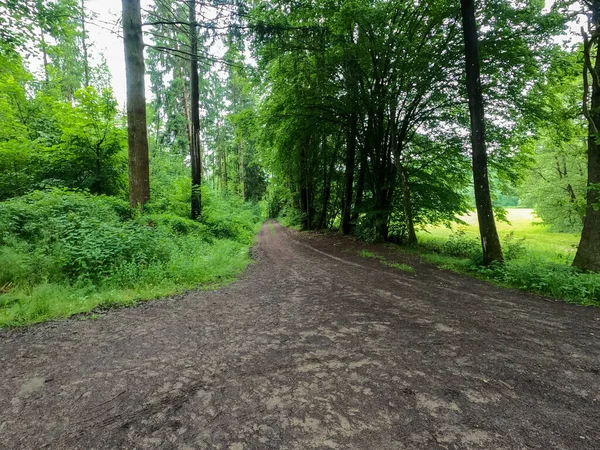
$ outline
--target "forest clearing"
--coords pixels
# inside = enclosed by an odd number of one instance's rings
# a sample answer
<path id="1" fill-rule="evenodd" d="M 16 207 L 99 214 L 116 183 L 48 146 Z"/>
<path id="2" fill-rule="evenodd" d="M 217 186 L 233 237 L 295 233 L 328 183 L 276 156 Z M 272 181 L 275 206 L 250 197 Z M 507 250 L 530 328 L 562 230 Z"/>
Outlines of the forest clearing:
<path id="1" fill-rule="evenodd" d="M 579 240 L 579 235 L 575 233 L 561 233 L 555 232 L 539 218 L 535 216 L 534 210 L 527 208 L 508 208 L 506 217 L 507 221 L 498 221 L 498 231 L 503 239 L 512 236 L 510 239 L 521 241 L 525 250 L 529 255 L 555 262 L 572 262 Z M 468 214 L 458 217 L 467 225 L 455 224 L 452 229 L 442 226 L 429 227 L 419 234 L 420 239 L 425 243 L 429 240 L 446 242 L 455 231 L 464 231 L 469 237 L 478 238 L 477 214 Z"/>
<path id="2" fill-rule="evenodd" d="M 592 449 L 598 447 L 600 283 L 600 0 L 351 0 L 0 0 L 0 380 L 0 448 L 359 449 Z"/>

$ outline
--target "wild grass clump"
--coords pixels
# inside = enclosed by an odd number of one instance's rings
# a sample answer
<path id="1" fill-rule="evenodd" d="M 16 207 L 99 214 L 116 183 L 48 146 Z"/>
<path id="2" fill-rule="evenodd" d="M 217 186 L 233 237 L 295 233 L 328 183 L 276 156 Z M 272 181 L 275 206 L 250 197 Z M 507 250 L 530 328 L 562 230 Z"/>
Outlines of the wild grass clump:
<path id="1" fill-rule="evenodd" d="M 402 263 L 395 263 L 386 259 L 383 255 L 364 249 L 358 254 L 364 258 L 370 258 L 379 260 L 383 264 L 389 267 L 391 267 L 397 270 L 414 274 L 415 272 L 414 268 L 409 265 Z"/>
<path id="2" fill-rule="evenodd" d="M 203 284 L 228 280 L 245 268 L 249 261 L 248 249 L 260 224 L 258 209 L 233 199 L 224 199 L 216 195 L 207 195 L 203 222 L 197 222 L 168 211 L 158 211 L 141 214 L 131 210 L 125 202 L 115 198 L 59 189 L 36 192 L 0 203 L 0 326 L 17 326 L 87 311 L 100 305 L 113 306 L 177 292 Z M 223 221 L 216 220 L 222 214 Z"/>

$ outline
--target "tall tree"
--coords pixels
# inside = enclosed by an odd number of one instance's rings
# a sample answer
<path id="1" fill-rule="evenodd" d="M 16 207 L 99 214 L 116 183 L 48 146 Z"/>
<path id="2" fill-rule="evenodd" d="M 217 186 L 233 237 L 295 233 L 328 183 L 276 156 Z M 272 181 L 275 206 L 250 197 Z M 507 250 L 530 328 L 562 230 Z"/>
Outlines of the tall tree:
<path id="1" fill-rule="evenodd" d="M 477 26 L 475 19 L 475 11 L 474 0 L 461 0 L 461 5 L 465 50 L 466 72 L 466 83 L 469 101 L 469 107 L 471 122 L 471 133 L 474 189 L 483 254 L 483 264 L 489 264 L 495 262 L 501 262 L 503 258 L 500 241 L 496 227 L 491 199 L 488 175 L 488 157 L 487 153 L 484 108 L 480 74 L 479 49 Z"/>
<path id="2" fill-rule="evenodd" d="M 83 54 L 84 74 L 84 85 L 89 86 L 90 84 L 89 61 L 87 39 L 86 20 L 85 4 L 85 0 L 81 0 L 80 7 L 81 33 L 81 42 Z"/>
<path id="3" fill-rule="evenodd" d="M 584 72 L 583 76 L 584 86 L 583 109 L 588 122 L 588 131 L 587 154 L 588 160 L 587 203 L 583 229 L 579 246 L 573 264 L 577 267 L 588 270 L 600 271 L 600 146 L 598 142 L 598 134 L 600 127 L 600 0 L 587 0 L 585 4 L 589 11 L 588 18 L 589 35 L 584 30 Z"/>
<path id="4" fill-rule="evenodd" d="M 200 133 L 199 100 L 198 53 L 198 35 L 196 15 L 196 0 L 189 0 L 189 7 L 190 56 L 190 63 L 191 103 L 190 107 L 191 111 L 191 138 L 190 151 L 192 178 L 192 198 L 191 202 L 193 219 L 200 217 L 202 208 L 201 197 L 202 167 L 200 147 Z"/>
<path id="5" fill-rule="evenodd" d="M 144 76 L 145 70 L 143 51 L 144 48 L 141 17 L 140 0 L 122 0 L 122 16 L 126 70 L 128 141 L 129 149 L 129 199 L 131 208 L 139 207 L 143 209 L 144 204 L 150 199 L 149 166 L 148 145 L 146 115 L 145 84 Z"/>

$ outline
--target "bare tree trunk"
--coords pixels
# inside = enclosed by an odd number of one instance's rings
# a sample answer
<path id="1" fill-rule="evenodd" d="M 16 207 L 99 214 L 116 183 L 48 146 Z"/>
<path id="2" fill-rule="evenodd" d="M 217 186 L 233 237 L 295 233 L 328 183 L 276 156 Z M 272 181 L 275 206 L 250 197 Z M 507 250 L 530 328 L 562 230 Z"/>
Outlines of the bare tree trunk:
<path id="1" fill-rule="evenodd" d="M 300 169 L 301 173 L 300 176 L 300 201 L 301 211 L 303 214 L 303 218 L 302 227 L 307 230 L 310 230 L 312 217 L 311 218 L 310 199 L 310 195 L 308 167 L 308 150 L 310 143 L 310 136 L 301 142 Z"/>
<path id="2" fill-rule="evenodd" d="M 130 205 L 133 209 L 140 206 L 141 210 L 150 197 L 148 146 L 146 116 L 145 85 L 144 77 L 145 71 L 143 52 L 144 47 L 141 21 L 140 0 L 122 0 L 122 15 L 126 71 L 127 97 L 127 108 L 129 160 L 129 193 Z"/>
<path id="3" fill-rule="evenodd" d="M 340 145 L 340 139 L 336 139 L 332 153 L 330 156 L 329 164 L 325 164 L 327 154 L 326 137 L 323 137 L 322 151 L 325 156 L 323 163 L 324 169 L 324 174 L 323 181 L 324 185 L 322 207 L 317 228 L 322 229 L 326 228 L 327 224 L 327 214 L 331 197 L 331 188 L 335 164 L 337 157 L 338 149 Z"/>
<path id="4" fill-rule="evenodd" d="M 89 62 L 87 42 L 86 43 L 87 37 L 86 25 L 85 20 L 86 20 L 85 11 L 85 0 L 81 0 L 80 9 L 81 7 L 81 17 L 82 37 L 81 35 L 82 41 L 82 45 L 84 60 L 84 82 L 86 87 L 90 85 Z"/>
<path id="5" fill-rule="evenodd" d="M 584 224 L 579 246 L 574 260 L 573 265 L 585 270 L 600 271 L 600 146 L 597 140 L 600 127 L 600 2 L 592 2 L 591 21 L 592 36 L 589 38 L 584 32 L 584 57 L 585 61 L 584 76 L 584 112 L 588 120 L 588 179 L 587 204 Z M 588 72 L 592 78 L 591 101 L 591 107 L 588 107 L 589 83 Z M 595 45 L 595 61 L 592 62 L 591 52 Z"/>
<path id="6" fill-rule="evenodd" d="M 196 219 L 201 216 L 202 208 L 201 195 L 202 167 L 200 147 L 200 130 L 199 107 L 199 87 L 198 64 L 198 43 L 196 13 L 196 0 L 189 0 L 189 28 L 191 48 L 191 71 L 190 75 L 191 87 L 191 152 L 192 190 L 191 208 L 192 210 L 192 219 Z"/>
<path id="7" fill-rule="evenodd" d="M 359 216 L 359 209 L 362 203 L 366 178 L 367 166 L 367 160 L 366 149 L 362 149 L 360 153 L 360 165 L 358 175 L 357 186 L 357 190 L 356 197 L 353 210 L 351 221 L 355 223 Z"/>
<path id="8" fill-rule="evenodd" d="M 186 119 L 186 127 L 188 138 L 190 155 L 192 150 L 192 128 L 191 119 L 188 102 L 188 94 L 185 87 L 185 83 L 182 83 L 183 102 L 184 108 L 184 112 Z M 179 70 L 181 79 L 184 80 L 183 72 L 183 68 L 179 65 Z"/>
<path id="9" fill-rule="evenodd" d="M 240 160 L 241 180 L 242 199 L 246 200 L 246 195 L 245 174 L 245 163 L 244 158 L 243 137 L 242 139 L 241 137 L 239 147 Z"/>
<path id="10" fill-rule="evenodd" d="M 461 0 L 464 39 L 465 43 L 466 77 L 471 123 L 471 136 L 472 148 L 474 189 L 483 254 L 483 261 L 486 265 L 495 262 L 503 262 L 503 257 L 500 242 L 495 223 L 489 185 L 487 162 L 486 136 L 483 99 L 480 76 L 480 72 L 477 28 L 475 20 L 475 13 L 474 0 Z"/>
<path id="11" fill-rule="evenodd" d="M 414 246 L 418 244 L 418 241 L 414 225 L 414 221 L 412 209 L 411 194 L 410 190 L 409 177 L 406 167 L 398 162 L 398 167 L 400 174 L 402 189 L 402 193 L 403 207 L 407 229 L 407 245 Z"/>
<path id="12" fill-rule="evenodd" d="M 357 129 L 357 116 L 354 112 L 351 117 L 350 129 L 348 134 L 346 148 L 345 174 L 344 181 L 344 193 L 342 209 L 342 232 L 348 235 L 351 231 L 351 215 L 355 166 Z"/>

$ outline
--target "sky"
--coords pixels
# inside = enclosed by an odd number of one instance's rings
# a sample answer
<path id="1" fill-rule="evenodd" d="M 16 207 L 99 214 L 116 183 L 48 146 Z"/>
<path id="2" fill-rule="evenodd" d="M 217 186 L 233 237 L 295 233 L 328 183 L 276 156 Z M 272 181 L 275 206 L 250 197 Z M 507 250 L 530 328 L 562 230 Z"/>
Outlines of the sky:
<path id="1" fill-rule="evenodd" d="M 88 29 L 89 41 L 92 47 L 90 51 L 92 58 L 96 57 L 96 62 L 99 62 L 99 53 L 103 54 L 107 61 L 112 77 L 112 84 L 115 96 L 122 107 L 125 103 L 126 89 L 124 53 L 122 40 L 119 36 L 121 32 L 119 19 L 121 15 L 121 0 L 86 0 L 86 7 L 90 10 L 97 14 L 96 20 L 91 20 Z M 142 9 L 149 7 L 153 0 L 141 0 Z M 548 8 L 554 3 L 554 0 L 545 0 Z M 146 86 L 148 91 L 149 84 L 147 81 Z M 576 33 L 576 30 L 572 30 L 571 34 Z"/>
<path id="2" fill-rule="evenodd" d="M 90 20 L 88 27 L 88 37 L 91 45 L 90 54 L 96 58 L 95 62 L 99 62 L 99 54 L 103 54 L 107 61 L 112 77 L 112 85 L 115 96 L 121 106 L 125 106 L 126 90 L 125 66 L 123 42 L 120 37 L 121 32 L 119 19 L 121 15 L 121 0 L 86 0 L 86 7 L 97 15 L 96 20 Z M 142 8 L 147 8 L 150 4 L 152 0 L 141 0 Z"/>

